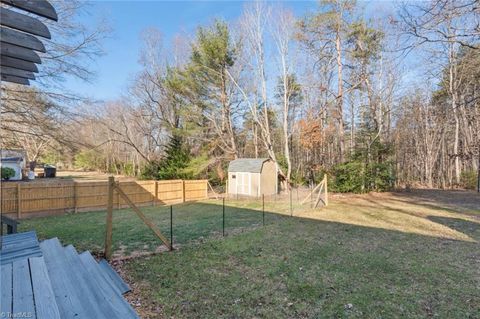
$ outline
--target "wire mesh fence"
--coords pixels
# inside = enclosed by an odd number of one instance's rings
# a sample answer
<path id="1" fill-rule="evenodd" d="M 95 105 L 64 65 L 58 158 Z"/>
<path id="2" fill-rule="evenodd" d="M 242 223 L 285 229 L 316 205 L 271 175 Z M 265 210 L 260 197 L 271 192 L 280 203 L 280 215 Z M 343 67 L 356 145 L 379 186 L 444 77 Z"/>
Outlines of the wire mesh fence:
<path id="1" fill-rule="evenodd" d="M 185 203 L 169 206 L 141 207 L 142 212 L 158 227 L 165 237 L 172 241 L 174 249 L 181 249 L 183 245 L 202 243 L 209 239 L 226 237 L 257 229 L 281 222 L 285 219 L 301 215 L 306 211 L 312 210 L 310 203 L 301 204 L 302 200 L 311 192 L 308 188 L 299 188 L 287 193 L 259 197 L 225 196 L 221 194 L 211 194 L 210 199 L 196 202 Z M 90 250 L 97 251 L 100 255 L 103 250 L 105 235 L 105 211 L 77 214 L 69 214 L 61 216 L 54 216 L 25 220 L 21 226 L 24 230 L 35 228 L 41 238 L 59 237 L 62 242 L 66 244 L 72 243 L 80 250 Z M 113 214 L 113 258 L 125 258 L 168 250 L 149 228 L 139 219 L 131 209 L 114 209 Z"/>
<path id="2" fill-rule="evenodd" d="M 281 222 L 284 218 L 293 217 L 313 209 L 313 200 L 302 203 L 303 199 L 309 195 L 311 190 L 304 188 L 298 188 L 286 193 L 258 197 L 230 196 L 223 194 L 213 196 L 208 200 L 194 203 L 177 205 L 169 207 L 158 208 L 154 210 L 147 208 L 146 213 L 168 237 L 172 239 L 174 248 L 179 248 L 183 245 L 194 242 L 202 242 L 209 238 L 235 235 L 239 233 L 270 225 L 277 222 Z M 145 234 L 144 243 L 149 242 L 152 236 Z M 159 244 L 157 239 L 154 244 Z"/>

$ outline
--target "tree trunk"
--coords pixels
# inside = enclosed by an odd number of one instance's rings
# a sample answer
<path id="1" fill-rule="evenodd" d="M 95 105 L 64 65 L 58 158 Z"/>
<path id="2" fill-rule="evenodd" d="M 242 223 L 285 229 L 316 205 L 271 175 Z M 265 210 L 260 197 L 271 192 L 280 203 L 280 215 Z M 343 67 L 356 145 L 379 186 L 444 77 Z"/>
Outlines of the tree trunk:
<path id="1" fill-rule="evenodd" d="M 287 166 L 286 180 L 288 184 L 290 182 L 292 167 L 290 155 L 289 130 L 288 118 L 289 110 L 289 98 L 287 90 L 288 90 L 288 75 L 284 75 L 284 115 L 283 122 L 284 144 L 284 154 Z"/>
<path id="2" fill-rule="evenodd" d="M 337 101 L 337 113 L 338 111 L 337 118 L 338 124 L 339 144 L 340 150 L 339 155 L 341 163 L 344 161 L 344 153 L 345 149 L 344 140 L 344 133 L 343 110 L 344 99 L 343 94 L 343 75 L 342 52 L 342 48 L 341 43 L 340 30 L 337 30 L 336 39 L 337 63 L 338 81 L 337 86 L 338 84 Z"/>
<path id="3" fill-rule="evenodd" d="M 455 177 L 455 181 L 457 185 L 460 183 L 460 178 L 461 170 L 460 166 L 459 149 L 459 132 L 460 128 L 459 117 L 457 106 L 457 94 L 455 85 L 456 77 L 455 62 L 456 64 L 455 55 L 455 49 L 452 43 L 449 46 L 450 53 L 449 51 L 449 92 L 451 99 L 451 105 L 453 112 L 455 122 L 454 137 L 454 143 L 453 148 Z"/>
<path id="4" fill-rule="evenodd" d="M 258 131 L 256 123 L 253 121 L 252 120 L 253 130 L 253 136 L 254 154 L 255 158 L 258 158 L 259 154 L 258 141 Z"/>

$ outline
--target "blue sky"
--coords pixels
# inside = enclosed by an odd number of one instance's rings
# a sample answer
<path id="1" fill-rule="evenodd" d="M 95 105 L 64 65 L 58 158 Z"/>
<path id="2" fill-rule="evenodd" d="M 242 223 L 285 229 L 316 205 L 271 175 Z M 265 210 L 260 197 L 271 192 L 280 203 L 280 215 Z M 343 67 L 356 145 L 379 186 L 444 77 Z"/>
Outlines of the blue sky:
<path id="1" fill-rule="evenodd" d="M 208 24 L 216 18 L 222 18 L 227 21 L 233 21 L 239 18 L 246 1 L 127 1 L 123 1 L 91 1 L 90 11 L 91 15 L 83 17 L 86 23 L 93 23 L 100 17 L 105 17 L 112 30 L 112 34 L 104 43 L 105 55 L 100 58 L 92 65 L 92 69 L 96 71 L 96 76 L 92 83 L 85 83 L 70 79 L 66 83 L 66 88 L 71 91 L 100 100 L 111 100 L 117 98 L 126 91 L 129 81 L 141 69 L 138 60 L 141 43 L 140 35 L 143 30 L 154 27 L 160 30 L 165 38 L 165 45 L 169 44 L 172 37 L 176 34 L 182 32 L 193 34 L 197 26 Z M 292 9 L 296 15 L 300 16 L 316 7 L 316 1 L 280 1 L 284 6 Z M 369 5 L 370 9 L 387 3 L 375 2 L 374 6 Z"/>
<path id="2" fill-rule="evenodd" d="M 171 38 L 176 34 L 182 32 L 193 33 L 198 25 L 205 25 L 217 18 L 222 18 L 228 21 L 234 21 L 240 16 L 245 3 L 240 1 L 92 1 L 90 9 L 93 15 L 84 17 L 86 23 L 92 23 L 100 17 L 105 17 L 112 30 L 112 34 L 104 43 L 105 55 L 100 58 L 92 65 L 92 69 L 96 71 L 96 76 L 92 83 L 85 83 L 75 80 L 69 79 L 66 84 L 67 89 L 96 99 L 107 100 L 118 98 L 126 89 L 134 74 L 141 69 L 138 60 L 141 43 L 140 35 L 143 30 L 152 27 L 159 29 L 165 38 L 165 45 L 169 44 Z M 292 1 L 283 3 L 294 10 L 296 14 L 300 14 L 317 5 L 314 1 Z"/>

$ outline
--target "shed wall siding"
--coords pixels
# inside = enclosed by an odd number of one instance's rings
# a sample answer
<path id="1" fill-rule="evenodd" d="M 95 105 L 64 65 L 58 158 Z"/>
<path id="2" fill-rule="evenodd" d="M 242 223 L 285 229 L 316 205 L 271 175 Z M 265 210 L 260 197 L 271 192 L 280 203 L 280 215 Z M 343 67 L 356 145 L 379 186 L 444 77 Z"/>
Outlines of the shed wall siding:
<path id="1" fill-rule="evenodd" d="M 277 171 L 276 164 L 271 161 L 266 161 L 263 165 L 261 173 L 247 172 L 238 172 L 232 171 L 228 172 L 228 194 L 235 195 L 244 195 L 257 197 L 263 194 L 270 195 L 277 193 Z M 233 178 L 234 174 L 236 178 Z"/>
<path id="2" fill-rule="evenodd" d="M 251 176 L 251 191 L 250 196 L 258 196 L 259 194 L 259 190 L 260 174 L 258 173 L 252 173 Z"/>
<path id="3" fill-rule="evenodd" d="M 259 196 L 260 192 L 259 189 L 260 177 L 260 173 L 230 172 L 228 174 L 228 194 L 232 194 L 236 195 L 237 193 L 240 195 L 255 196 Z M 245 178 L 246 186 L 242 188 L 243 182 L 239 180 Z M 232 178 L 234 174 L 237 178 Z"/>
<path id="4" fill-rule="evenodd" d="M 228 194 L 235 194 L 236 184 L 236 180 L 232 179 L 232 175 L 234 175 L 234 173 L 233 172 L 229 172 L 228 175 L 228 186 L 227 191 L 228 189 Z"/>
<path id="5" fill-rule="evenodd" d="M 277 173 L 276 164 L 272 161 L 268 161 L 264 163 L 261 175 L 261 194 L 267 195 L 271 195 L 276 193 L 277 189 Z"/>

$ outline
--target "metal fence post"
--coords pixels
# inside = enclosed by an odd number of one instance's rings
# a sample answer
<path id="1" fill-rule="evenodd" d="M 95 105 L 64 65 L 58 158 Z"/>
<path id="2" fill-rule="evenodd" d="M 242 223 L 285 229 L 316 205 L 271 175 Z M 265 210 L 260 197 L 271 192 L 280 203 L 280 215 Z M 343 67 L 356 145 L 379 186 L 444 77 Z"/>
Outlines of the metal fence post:
<path id="1" fill-rule="evenodd" d="M 478 164 L 477 181 L 477 192 L 479 192 L 480 194 L 480 145 L 479 143 L 477 151 L 478 153 Z"/>
<path id="2" fill-rule="evenodd" d="M 223 198 L 222 205 L 222 234 L 224 238 L 225 235 L 225 198 Z"/>
<path id="3" fill-rule="evenodd" d="M 290 213 L 291 217 L 293 216 L 293 212 L 292 199 L 292 190 L 290 187 Z"/>
<path id="4" fill-rule="evenodd" d="M 173 207 L 174 206 L 170 205 L 170 250 L 173 250 Z"/>
<path id="5" fill-rule="evenodd" d="M 262 212 L 263 226 L 265 226 L 265 202 L 264 198 L 265 200 L 265 196 L 266 195 L 262 194 Z"/>

